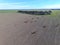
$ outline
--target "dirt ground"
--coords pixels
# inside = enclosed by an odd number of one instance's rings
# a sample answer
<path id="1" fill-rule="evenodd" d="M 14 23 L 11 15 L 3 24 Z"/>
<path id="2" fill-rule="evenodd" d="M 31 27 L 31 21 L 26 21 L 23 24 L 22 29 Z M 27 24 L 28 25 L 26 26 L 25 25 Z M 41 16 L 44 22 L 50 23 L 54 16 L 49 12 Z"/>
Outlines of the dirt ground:
<path id="1" fill-rule="evenodd" d="M 38 16 L 25 14 L 15 13 L 0 13 L 0 45 L 60 45 L 60 20 L 57 18 L 46 16 Z"/>

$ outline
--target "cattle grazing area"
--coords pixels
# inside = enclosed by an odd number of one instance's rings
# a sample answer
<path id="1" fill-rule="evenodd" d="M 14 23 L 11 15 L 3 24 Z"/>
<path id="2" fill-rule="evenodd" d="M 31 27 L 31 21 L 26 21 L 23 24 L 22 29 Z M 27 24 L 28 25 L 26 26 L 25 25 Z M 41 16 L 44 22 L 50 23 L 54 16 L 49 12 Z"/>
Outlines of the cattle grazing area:
<path id="1" fill-rule="evenodd" d="M 47 9 L 47 11 L 52 13 L 49 15 L 44 14 L 46 15 L 38 15 L 30 14 L 22 13 L 18 12 L 20 13 L 16 12 L 20 10 L 11 11 L 13 10 L 10 10 L 9 12 L 9 10 L 5 12 L 5 10 L 1 11 L 3 12 L 0 11 L 0 45 L 60 45 L 60 10 L 52 10 L 48 11 Z"/>
<path id="2" fill-rule="evenodd" d="M 51 10 L 45 11 L 24 11 L 21 10 L 17 12 L 19 13 L 23 13 L 35 15 L 49 15 L 53 12 Z"/>

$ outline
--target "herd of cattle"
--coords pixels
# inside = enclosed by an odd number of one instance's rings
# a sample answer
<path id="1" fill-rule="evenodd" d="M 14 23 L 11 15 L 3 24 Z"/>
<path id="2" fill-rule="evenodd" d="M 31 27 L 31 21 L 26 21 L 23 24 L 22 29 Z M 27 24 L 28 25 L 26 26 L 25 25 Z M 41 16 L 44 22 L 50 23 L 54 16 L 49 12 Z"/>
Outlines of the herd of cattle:
<path id="1" fill-rule="evenodd" d="M 49 15 L 53 12 L 51 10 L 47 11 L 23 11 L 19 10 L 18 13 L 24 13 L 29 14 L 40 15 Z"/>

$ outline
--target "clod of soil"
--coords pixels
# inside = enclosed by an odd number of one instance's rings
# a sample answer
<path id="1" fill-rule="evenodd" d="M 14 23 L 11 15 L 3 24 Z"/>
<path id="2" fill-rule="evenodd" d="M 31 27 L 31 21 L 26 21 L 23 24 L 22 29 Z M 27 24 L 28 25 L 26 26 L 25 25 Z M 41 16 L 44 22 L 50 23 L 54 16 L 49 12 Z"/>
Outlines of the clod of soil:
<path id="1" fill-rule="evenodd" d="M 32 32 L 32 34 L 35 34 L 37 32 Z"/>
<path id="2" fill-rule="evenodd" d="M 24 23 L 28 23 L 28 21 L 24 21 Z"/>
<path id="3" fill-rule="evenodd" d="M 46 26 L 43 26 L 43 28 L 46 28 Z"/>

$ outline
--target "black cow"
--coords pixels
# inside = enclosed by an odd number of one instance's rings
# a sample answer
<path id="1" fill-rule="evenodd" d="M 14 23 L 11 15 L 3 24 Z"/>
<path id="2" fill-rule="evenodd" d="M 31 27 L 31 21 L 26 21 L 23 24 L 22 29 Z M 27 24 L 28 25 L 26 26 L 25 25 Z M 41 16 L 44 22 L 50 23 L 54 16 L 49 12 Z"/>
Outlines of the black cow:
<path id="1" fill-rule="evenodd" d="M 45 15 L 45 12 L 41 11 L 38 13 L 41 15 Z"/>

